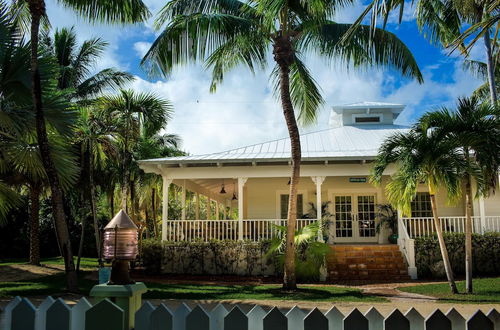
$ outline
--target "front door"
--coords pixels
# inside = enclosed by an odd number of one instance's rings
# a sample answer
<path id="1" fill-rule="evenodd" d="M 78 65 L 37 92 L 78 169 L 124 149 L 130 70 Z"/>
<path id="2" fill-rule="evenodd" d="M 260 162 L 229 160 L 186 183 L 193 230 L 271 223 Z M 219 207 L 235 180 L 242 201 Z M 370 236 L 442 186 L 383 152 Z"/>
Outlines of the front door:
<path id="1" fill-rule="evenodd" d="M 377 240 L 375 229 L 375 195 L 360 194 L 354 195 L 333 195 L 334 200 L 333 202 L 334 208 L 333 217 L 334 237 L 334 242 L 376 242 Z"/>

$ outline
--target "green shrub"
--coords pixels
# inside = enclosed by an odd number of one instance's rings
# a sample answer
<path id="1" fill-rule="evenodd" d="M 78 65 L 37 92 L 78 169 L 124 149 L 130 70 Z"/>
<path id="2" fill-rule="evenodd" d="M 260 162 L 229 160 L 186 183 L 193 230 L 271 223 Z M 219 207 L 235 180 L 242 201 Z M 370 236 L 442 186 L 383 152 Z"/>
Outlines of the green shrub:
<path id="1" fill-rule="evenodd" d="M 474 276 L 498 276 L 500 273 L 500 233 L 493 232 L 482 234 L 472 234 L 473 264 L 473 272 Z M 415 245 L 416 265 L 419 277 L 441 277 L 440 264 L 442 260 L 437 238 L 435 235 L 430 237 L 415 238 Z M 446 233 L 444 237 L 447 249 L 454 274 L 459 275 L 465 274 L 465 234 L 459 233 Z"/>
<path id="2" fill-rule="evenodd" d="M 169 273 L 180 274 L 238 275 L 279 275 L 276 258 L 265 258 L 265 254 L 269 250 L 270 242 L 268 241 L 257 242 L 245 241 L 233 241 L 227 240 L 223 241 L 215 240 L 207 242 L 196 241 L 190 242 L 163 242 L 156 240 L 143 240 L 141 255 L 143 264 L 148 274 L 165 274 Z"/>

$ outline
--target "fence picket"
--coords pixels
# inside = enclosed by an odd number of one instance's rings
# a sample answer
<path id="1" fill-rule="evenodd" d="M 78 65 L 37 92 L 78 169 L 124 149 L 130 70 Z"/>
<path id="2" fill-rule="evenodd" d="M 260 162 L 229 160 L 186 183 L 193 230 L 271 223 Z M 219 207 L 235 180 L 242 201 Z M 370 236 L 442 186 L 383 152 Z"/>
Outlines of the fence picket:
<path id="1" fill-rule="evenodd" d="M 405 317 L 409 320 L 410 324 L 410 330 L 424 330 L 425 324 L 425 320 L 423 316 L 414 308 L 413 307 L 407 311 L 405 315 Z"/>
<path id="2" fill-rule="evenodd" d="M 22 298 L 22 299 L 12 310 L 11 326 L 10 330 L 34 330 L 35 328 L 36 309 L 34 305 L 26 298 Z"/>
<path id="3" fill-rule="evenodd" d="M 46 320 L 46 330 L 70 330 L 71 324 L 71 309 L 60 297 L 47 309 Z"/>
<path id="4" fill-rule="evenodd" d="M 224 323 L 224 319 L 225 317 L 228 313 L 227 309 L 221 304 L 219 303 L 210 313 L 210 330 L 223 330 Z"/>
<path id="5" fill-rule="evenodd" d="M 306 315 L 306 313 L 296 306 L 295 306 L 287 312 L 285 316 L 286 316 L 288 324 L 288 330 L 304 330 L 304 319 Z"/>
<path id="6" fill-rule="evenodd" d="M 23 300 L 18 296 L 16 296 L 12 301 L 7 304 L 2 314 L 1 320 L 0 321 L 1 329 L 9 329 L 11 328 L 12 318 L 12 310 Z"/>
<path id="7" fill-rule="evenodd" d="M 325 316 L 328 320 L 329 326 L 329 330 L 342 330 L 343 328 L 343 324 L 344 316 L 337 307 L 333 306 L 325 315 Z"/>
<path id="8" fill-rule="evenodd" d="M 285 315 L 282 314 L 280 310 L 276 307 L 273 307 L 266 315 L 263 320 L 263 330 L 287 330 L 288 326 L 288 320 Z"/>
<path id="9" fill-rule="evenodd" d="M 256 305 L 247 313 L 249 330 L 263 330 L 263 320 L 266 315 L 266 313 L 261 307 Z"/>
<path id="10" fill-rule="evenodd" d="M 348 330 L 352 329 L 361 330 L 367 330 L 369 329 L 369 325 L 368 320 L 357 308 L 354 308 L 350 314 L 344 319 L 344 329 Z"/>
<path id="11" fill-rule="evenodd" d="M 328 320 L 325 316 L 318 308 L 315 308 L 309 312 L 304 319 L 304 330 L 328 330 Z"/>
<path id="12" fill-rule="evenodd" d="M 167 306 L 161 303 L 155 310 L 151 312 L 150 317 L 150 330 L 174 330 L 174 315 Z M 184 329 L 183 327 L 178 329 Z"/>
<path id="13" fill-rule="evenodd" d="M 365 316 L 368 320 L 370 330 L 383 330 L 384 328 L 384 317 L 373 307 L 372 306 L 365 314 Z"/>
<path id="14" fill-rule="evenodd" d="M 116 305 L 106 298 L 95 305 L 86 311 L 85 316 L 85 330 L 94 330 L 98 329 L 115 330 L 122 330 L 124 327 L 124 313 L 123 309 Z"/>
<path id="15" fill-rule="evenodd" d="M 85 317 L 86 311 L 92 307 L 92 306 L 88 300 L 84 297 L 78 301 L 78 302 L 71 310 L 71 330 L 84 330 L 85 321 Z"/>
<path id="16" fill-rule="evenodd" d="M 51 296 L 47 296 L 43 301 L 38 307 L 36 311 L 35 322 L 35 329 L 38 330 L 45 330 L 46 328 L 46 316 L 48 308 L 56 301 Z"/>
<path id="17" fill-rule="evenodd" d="M 491 309 L 488 313 L 487 315 L 489 319 L 493 322 L 495 330 L 500 330 L 500 313 L 495 309 Z"/>
<path id="18" fill-rule="evenodd" d="M 185 330 L 186 326 L 186 319 L 187 315 L 191 312 L 191 309 L 184 303 L 182 303 L 175 311 L 173 315 L 173 325 L 175 330 Z"/>
<path id="19" fill-rule="evenodd" d="M 199 305 L 198 305 L 187 315 L 186 320 L 186 330 L 198 330 L 202 329 L 206 330 L 210 329 L 210 320 L 209 316 L 203 308 Z"/>
<path id="20" fill-rule="evenodd" d="M 494 325 L 492 321 L 480 310 L 478 310 L 467 322 L 467 329 L 470 330 L 494 330 Z"/>
<path id="21" fill-rule="evenodd" d="M 445 315 L 441 310 L 438 309 L 428 317 L 425 322 L 426 328 L 426 330 L 452 330 L 452 327 L 451 322 Z"/>
<path id="22" fill-rule="evenodd" d="M 224 319 L 224 330 L 248 330 L 249 328 L 249 322 L 247 317 L 243 311 L 237 306 L 234 306 L 232 310 L 228 313 Z"/>
<path id="23" fill-rule="evenodd" d="M 135 314 L 135 330 L 151 330 L 151 315 L 155 308 L 149 301 L 146 301 L 137 311 Z"/>
<path id="24" fill-rule="evenodd" d="M 408 319 L 397 309 L 396 309 L 386 318 L 385 323 L 385 330 L 410 330 L 410 323 Z"/>
<path id="25" fill-rule="evenodd" d="M 450 319 L 452 325 L 452 329 L 455 330 L 465 330 L 465 319 L 456 309 L 452 307 L 446 314 L 447 318 Z"/>

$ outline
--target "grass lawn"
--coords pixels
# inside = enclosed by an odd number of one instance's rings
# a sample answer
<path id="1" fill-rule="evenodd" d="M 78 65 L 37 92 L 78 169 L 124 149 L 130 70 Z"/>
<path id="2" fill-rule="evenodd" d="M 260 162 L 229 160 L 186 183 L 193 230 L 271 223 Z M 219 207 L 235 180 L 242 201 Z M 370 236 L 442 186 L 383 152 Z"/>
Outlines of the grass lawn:
<path id="1" fill-rule="evenodd" d="M 83 268 L 98 268 L 98 263 L 96 258 L 88 258 L 82 257 L 81 259 L 80 266 Z M 43 265 L 64 265 L 63 257 L 52 257 L 50 258 L 42 258 L 40 262 Z M 17 264 L 24 264 L 28 263 L 28 259 L 0 259 L 0 266 L 5 266 Z M 76 266 L 77 259 L 75 256 L 74 261 Z"/>
<path id="2" fill-rule="evenodd" d="M 336 302 L 340 301 L 353 302 L 384 302 L 388 300 L 379 297 L 363 295 L 360 290 L 330 286 L 303 286 L 298 292 L 291 294 L 281 292 L 279 285 L 203 285 L 191 284 L 187 285 L 173 284 L 145 283 L 150 290 L 142 297 L 148 299 L 177 299 L 181 300 L 192 299 L 209 300 L 243 299 L 260 300 L 291 300 L 314 301 L 329 301 Z M 0 282 L 0 297 L 12 297 L 17 295 L 25 297 L 43 295 L 57 295 L 64 292 L 65 280 L 63 273 L 58 275 L 47 276 L 36 280 L 12 282 Z M 79 286 L 82 293 L 87 294 L 96 282 L 80 278 Z"/>
<path id="3" fill-rule="evenodd" d="M 336 302 L 340 301 L 349 302 L 386 302 L 386 299 L 362 294 L 360 290 L 333 286 L 299 286 L 299 290 L 294 293 L 282 293 L 280 285 L 222 285 L 168 284 L 146 283 L 149 290 L 143 297 L 153 299 L 173 299 L 184 300 L 188 299 L 201 300 L 223 300 L 230 299 L 243 300 L 247 299 L 252 300 L 286 300 L 309 301 L 327 301 Z"/>
<path id="4" fill-rule="evenodd" d="M 474 294 L 465 294 L 465 282 L 461 281 L 457 282 L 457 286 L 460 293 L 455 295 L 450 293 L 450 289 L 448 283 L 420 285 L 400 288 L 398 289 L 402 291 L 437 297 L 440 302 L 459 303 L 500 303 L 500 277 L 496 278 L 473 279 L 473 284 Z"/>

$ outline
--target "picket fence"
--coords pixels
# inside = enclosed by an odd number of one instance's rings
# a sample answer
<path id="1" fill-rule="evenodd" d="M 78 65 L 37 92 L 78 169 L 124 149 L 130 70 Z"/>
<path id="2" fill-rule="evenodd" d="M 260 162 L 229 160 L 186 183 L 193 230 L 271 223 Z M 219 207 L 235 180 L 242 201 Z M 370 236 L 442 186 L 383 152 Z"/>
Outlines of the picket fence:
<path id="1" fill-rule="evenodd" d="M 404 313 L 396 309 L 386 318 L 373 307 L 364 314 L 355 308 L 348 315 L 344 315 L 335 306 L 325 313 L 316 308 L 307 313 L 296 306 L 284 314 L 276 306 L 267 312 L 257 305 L 246 314 L 239 306 L 235 306 L 229 311 L 220 303 L 212 311 L 207 311 L 199 305 L 192 309 L 184 303 L 173 311 L 163 304 L 156 307 L 149 302 L 145 302 L 135 315 L 135 330 L 343 330 L 446 330 L 450 329 L 489 330 L 500 329 L 500 315 L 494 308 L 486 314 L 479 310 L 466 320 L 454 307 L 445 313 L 438 309 L 425 318 L 414 308 Z M 1 330 L 123 330 L 125 314 L 122 309 L 106 298 L 93 306 L 87 299 L 83 298 L 73 307 L 68 306 L 63 300 L 48 297 L 36 308 L 28 299 L 17 297 L 6 306 L 2 314 Z"/>

